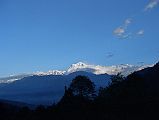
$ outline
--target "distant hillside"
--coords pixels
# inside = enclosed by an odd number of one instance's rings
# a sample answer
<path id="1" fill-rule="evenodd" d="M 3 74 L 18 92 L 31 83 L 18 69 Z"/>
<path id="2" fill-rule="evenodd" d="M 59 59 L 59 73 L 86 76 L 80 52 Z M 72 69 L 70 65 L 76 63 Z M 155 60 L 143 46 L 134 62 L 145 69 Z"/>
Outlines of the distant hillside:
<path id="1" fill-rule="evenodd" d="M 31 104 L 39 104 L 50 105 L 54 103 L 54 102 L 58 102 L 60 100 L 64 93 L 64 87 L 69 85 L 71 83 L 72 79 L 79 75 L 83 75 L 89 77 L 95 84 L 97 89 L 102 86 L 107 86 L 110 81 L 110 77 L 112 76 L 105 74 L 101 75 L 97 75 L 95 74 L 82 71 L 77 71 L 79 72 L 75 72 L 68 75 L 53 75 L 37 76 L 37 75 L 26 77 L 20 80 L 13 82 L 9 84 L 0 84 L 0 99 L 3 99 L 15 101 L 19 101 Z"/>

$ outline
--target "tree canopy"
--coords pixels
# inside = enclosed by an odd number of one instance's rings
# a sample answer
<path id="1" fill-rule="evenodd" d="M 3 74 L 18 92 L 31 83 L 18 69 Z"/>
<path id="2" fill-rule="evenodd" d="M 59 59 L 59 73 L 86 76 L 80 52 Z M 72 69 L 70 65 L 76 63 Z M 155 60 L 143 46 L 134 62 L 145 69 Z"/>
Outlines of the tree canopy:
<path id="1" fill-rule="evenodd" d="M 88 98 L 93 97 L 93 96 L 95 92 L 95 85 L 94 84 L 90 79 L 85 76 L 77 76 L 77 77 L 73 79 L 71 85 L 70 84 L 70 89 L 73 93 L 76 97 L 77 96 L 88 97 Z"/>

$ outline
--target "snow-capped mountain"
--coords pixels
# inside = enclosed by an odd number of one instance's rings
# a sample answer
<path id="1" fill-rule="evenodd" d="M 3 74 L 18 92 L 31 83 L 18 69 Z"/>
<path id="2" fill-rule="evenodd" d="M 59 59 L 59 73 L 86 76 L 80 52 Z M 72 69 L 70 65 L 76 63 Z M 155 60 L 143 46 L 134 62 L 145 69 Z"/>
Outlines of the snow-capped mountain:
<path id="1" fill-rule="evenodd" d="M 97 75 L 100 74 L 104 74 L 115 75 L 119 73 L 121 73 L 126 76 L 130 74 L 135 71 L 137 71 L 143 69 L 147 67 L 150 67 L 154 65 L 138 65 L 140 66 L 126 64 L 116 65 L 110 66 L 106 66 L 94 65 L 88 64 L 81 62 L 77 62 L 79 63 L 73 64 L 68 68 L 68 69 L 64 71 L 56 70 L 51 70 L 47 72 L 37 72 L 33 74 L 36 75 L 40 75 L 38 76 L 49 75 L 67 75 L 74 72 L 81 71 L 89 72 Z"/>
<path id="2" fill-rule="evenodd" d="M 42 76 L 47 75 L 63 75 L 67 72 L 65 71 L 54 70 L 50 70 L 47 72 L 36 72 L 32 74 L 35 75 Z"/>
<path id="3" fill-rule="evenodd" d="M 81 62 L 77 62 L 79 63 L 73 64 L 66 70 L 61 71 L 59 70 L 50 70 L 47 72 L 35 72 L 30 74 L 18 75 L 13 76 L 4 78 L 0 78 L 0 83 L 9 83 L 13 82 L 17 80 L 19 80 L 25 77 L 36 75 L 38 76 L 55 75 L 66 75 L 79 71 L 83 71 L 95 74 L 97 75 L 102 74 L 117 75 L 115 74 L 120 73 L 126 76 L 134 72 L 135 71 L 141 70 L 147 67 L 150 67 L 154 65 L 133 65 L 125 64 L 109 66 L 105 66 L 95 65 L 88 64 Z"/>
<path id="4" fill-rule="evenodd" d="M 80 63 L 72 64 L 70 67 L 67 71 L 66 73 L 69 74 L 73 72 L 79 71 L 83 71 L 90 72 L 96 74 L 104 74 L 115 75 L 119 73 L 121 73 L 126 76 L 130 74 L 135 71 L 137 71 L 143 69 L 147 67 L 150 67 L 154 65 L 141 65 L 137 66 L 133 65 L 125 64 L 110 66 L 104 66 L 96 65 L 92 65 L 86 64 L 82 62 L 78 62 Z"/>

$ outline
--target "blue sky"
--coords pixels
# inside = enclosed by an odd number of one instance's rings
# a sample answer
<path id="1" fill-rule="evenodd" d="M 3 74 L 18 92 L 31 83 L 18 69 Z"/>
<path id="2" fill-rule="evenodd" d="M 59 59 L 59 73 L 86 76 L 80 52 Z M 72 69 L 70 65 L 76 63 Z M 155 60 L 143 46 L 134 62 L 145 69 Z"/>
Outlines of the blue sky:
<path id="1" fill-rule="evenodd" d="M 140 62 L 147 64 L 153 63 L 157 61 L 159 56 L 159 14 L 158 0 L 118 0 L 13 0 L 0 0 L 0 72 L 0 76 L 5 76 L 11 74 L 38 71 L 46 71 L 50 69 L 66 69 L 70 64 L 81 61 L 93 64 L 105 65 L 124 64 L 137 64 Z M 113 31 L 125 25 L 125 21 L 131 18 L 131 23 L 125 28 L 127 32 L 123 35 L 129 34 L 130 36 L 126 38 L 122 38 L 122 36 L 113 34 Z M 151 6 L 151 2 L 156 2 L 155 6 Z M 141 35 L 136 33 L 140 31 Z"/>

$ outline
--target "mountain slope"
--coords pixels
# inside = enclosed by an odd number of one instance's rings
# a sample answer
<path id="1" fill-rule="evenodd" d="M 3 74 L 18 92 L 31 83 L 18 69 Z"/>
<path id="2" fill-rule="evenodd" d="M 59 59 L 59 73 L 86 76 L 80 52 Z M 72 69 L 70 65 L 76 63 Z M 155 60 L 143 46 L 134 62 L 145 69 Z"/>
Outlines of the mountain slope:
<path id="1" fill-rule="evenodd" d="M 101 86 L 106 86 L 110 80 L 110 76 L 106 74 L 100 75 L 98 75 L 86 72 L 80 71 L 76 72 L 75 72 L 68 75 L 49 75 L 41 76 L 33 75 L 35 76 L 26 77 L 20 80 L 13 82 L 9 84 L 0 84 L 0 98 L 3 99 L 18 101 L 19 101 L 31 104 L 42 104 L 49 105 L 60 100 L 64 93 L 64 86 L 68 86 L 71 82 L 73 78 L 79 75 L 84 75 L 90 78 L 95 84 L 97 89 Z"/>
<path id="2" fill-rule="evenodd" d="M 158 96 L 159 99 L 159 63 L 158 63 L 152 67 L 147 68 L 142 70 L 138 72 L 135 73 L 139 76 L 140 76 L 141 79 L 143 79 L 145 84 L 143 85 L 145 85 L 146 93 L 150 95 L 154 95 Z"/>
<path id="3" fill-rule="evenodd" d="M 100 94 L 96 100 L 97 108 L 100 108 L 96 111 L 103 117 L 100 119 L 104 119 L 108 117 L 109 116 L 113 120 L 119 119 L 120 120 L 133 120 L 150 119 L 154 119 L 158 118 L 159 104 L 159 64 L 158 62 L 155 66 L 147 68 L 129 75 L 124 81 L 120 82 L 110 85 L 107 89 L 103 89 L 103 90 Z M 107 112 L 102 112 L 105 111 Z"/>
<path id="4" fill-rule="evenodd" d="M 153 102 L 159 103 L 159 63 L 158 63 L 152 67 L 147 68 L 139 71 L 135 72 L 127 77 L 126 80 L 123 81 L 118 83 L 119 84 L 112 84 L 106 91 L 105 96 L 107 100 L 111 100 L 109 102 L 113 104 L 150 104 Z M 110 95 L 112 96 L 109 96 Z"/>

